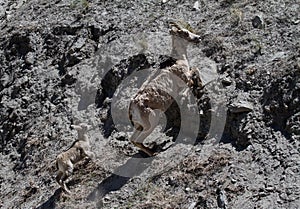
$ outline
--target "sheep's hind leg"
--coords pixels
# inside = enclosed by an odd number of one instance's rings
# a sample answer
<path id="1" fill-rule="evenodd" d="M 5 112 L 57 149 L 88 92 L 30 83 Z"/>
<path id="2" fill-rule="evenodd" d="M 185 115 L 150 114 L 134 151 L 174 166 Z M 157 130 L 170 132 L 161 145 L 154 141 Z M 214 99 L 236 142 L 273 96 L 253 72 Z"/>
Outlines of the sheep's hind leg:
<path id="1" fill-rule="evenodd" d="M 56 177 L 56 180 L 58 184 L 62 187 L 62 177 L 64 173 L 62 171 L 58 171 L 58 173 Z"/>
<path id="2" fill-rule="evenodd" d="M 130 140 L 130 142 L 150 156 L 154 155 L 153 154 L 153 152 L 149 149 L 145 147 L 142 143 L 138 142 L 137 141 L 137 140 L 139 137 L 143 132 L 137 129 L 135 129 L 132 135 L 129 140 Z"/>
<path id="3" fill-rule="evenodd" d="M 146 147 L 143 145 L 143 141 L 150 135 L 153 130 L 154 130 L 155 126 L 151 126 L 151 128 L 146 131 L 140 133 L 140 134 L 136 139 L 136 141 L 132 141 L 133 144 L 139 148 L 149 156 L 150 156 L 150 157 L 155 155 L 156 153 L 153 152 L 150 148 Z"/>
<path id="4" fill-rule="evenodd" d="M 130 139 L 130 140 L 133 144 L 139 148 L 148 155 L 150 156 L 154 156 L 155 154 L 152 150 L 148 148 L 143 145 L 143 141 L 147 138 L 146 137 L 150 135 L 157 125 L 159 121 L 159 111 L 152 111 L 149 115 L 149 121 L 150 127 L 146 130 L 135 130 Z"/>

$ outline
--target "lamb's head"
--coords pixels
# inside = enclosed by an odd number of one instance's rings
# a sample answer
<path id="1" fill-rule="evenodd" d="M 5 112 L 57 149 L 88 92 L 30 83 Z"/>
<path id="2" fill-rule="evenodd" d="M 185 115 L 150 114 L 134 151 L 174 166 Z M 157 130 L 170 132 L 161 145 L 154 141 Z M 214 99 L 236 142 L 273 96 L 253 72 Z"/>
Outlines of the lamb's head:
<path id="1" fill-rule="evenodd" d="M 169 24 L 171 26 L 170 33 L 171 35 L 180 37 L 181 38 L 188 41 L 188 42 L 197 43 L 201 41 L 200 36 L 196 34 L 196 33 L 191 27 L 188 23 L 185 23 L 180 21 L 174 22 L 176 21 L 170 21 Z"/>
<path id="2" fill-rule="evenodd" d="M 72 125 L 70 126 L 79 132 L 77 133 L 86 133 L 88 131 L 89 127 L 89 125 L 85 123 L 81 123 L 77 125 Z"/>

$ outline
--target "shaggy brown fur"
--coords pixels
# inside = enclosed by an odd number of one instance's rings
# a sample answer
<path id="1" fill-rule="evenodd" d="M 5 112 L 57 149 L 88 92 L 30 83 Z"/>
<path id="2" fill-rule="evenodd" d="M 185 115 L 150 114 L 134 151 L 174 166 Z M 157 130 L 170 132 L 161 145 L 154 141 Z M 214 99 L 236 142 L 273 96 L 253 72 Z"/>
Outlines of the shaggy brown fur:
<path id="1" fill-rule="evenodd" d="M 144 140 L 154 129 L 157 126 L 161 112 L 165 112 L 170 106 L 174 100 L 185 87 L 186 89 L 183 94 L 185 97 L 188 90 L 193 84 L 192 78 L 193 74 L 190 69 L 186 56 L 186 48 L 188 42 L 198 42 L 200 37 L 181 27 L 179 25 L 173 24 L 170 32 L 172 36 L 173 44 L 172 54 L 177 60 L 175 64 L 171 66 L 161 70 L 161 72 L 154 78 L 145 82 L 134 98 L 132 98 L 129 108 L 129 117 L 135 128 L 135 130 L 130 139 L 133 144 L 150 156 L 154 155 L 153 151 L 146 147 L 142 144 Z"/>

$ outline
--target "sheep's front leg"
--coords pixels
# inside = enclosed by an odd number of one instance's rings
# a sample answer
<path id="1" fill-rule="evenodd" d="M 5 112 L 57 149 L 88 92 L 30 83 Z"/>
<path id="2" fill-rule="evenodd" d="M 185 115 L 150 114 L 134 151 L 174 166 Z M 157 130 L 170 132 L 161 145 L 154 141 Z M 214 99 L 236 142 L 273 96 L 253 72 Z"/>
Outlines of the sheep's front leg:
<path id="1" fill-rule="evenodd" d="M 95 158 L 95 154 L 94 153 L 83 148 L 80 148 L 80 153 L 82 157 L 83 158 L 87 157 L 92 160 Z"/>
<path id="2" fill-rule="evenodd" d="M 93 152 L 89 151 L 84 151 L 84 155 L 89 158 L 89 159 L 93 161 L 95 158 L 95 154 Z"/>
<path id="3" fill-rule="evenodd" d="M 61 178 L 62 185 L 61 183 L 61 185 L 63 190 L 68 194 L 70 194 L 71 193 L 69 189 L 67 188 L 66 181 L 69 176 L 73 173 L 73 165 L 71 161 L 67 162 L 67 167 Z"/>
<path id="4" fill-rule="evenodd" d="M 67 192 L 65 193 L 70 194 L 70 192 L 66 185 L 66 182 L 65 184 L 67 177 L 68 179 L 68 175 L 67 172 L 60 172 L 57 176 L 57 180 L 59 185 L 60 185 L 64 192 Z"/>

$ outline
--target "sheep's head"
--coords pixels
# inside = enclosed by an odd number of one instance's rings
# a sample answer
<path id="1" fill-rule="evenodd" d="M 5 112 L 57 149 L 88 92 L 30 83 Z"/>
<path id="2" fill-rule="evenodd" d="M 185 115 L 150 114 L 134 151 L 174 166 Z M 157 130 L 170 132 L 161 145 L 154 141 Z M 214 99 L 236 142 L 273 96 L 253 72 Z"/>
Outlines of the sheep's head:
<path id="1" fill-rule="evenodd" d="M 82 131 L 85 132 L 89 129 L 89 125 L 85 123 L 81 123 L 77 125 L 71 125 L 71 127 L 78 131 Z"/>
<path id="2" fill-rule="evenodd" d="M 186 40 L 190 42 L 197 43 L 201 41 L 200 36 L 196 34 L 196 33 L 188 23 L 185 23 L 181 21 L 170 21 L 169 24 L 171 26 L 170 33 L 172 35 L 174 35 Z"/>

